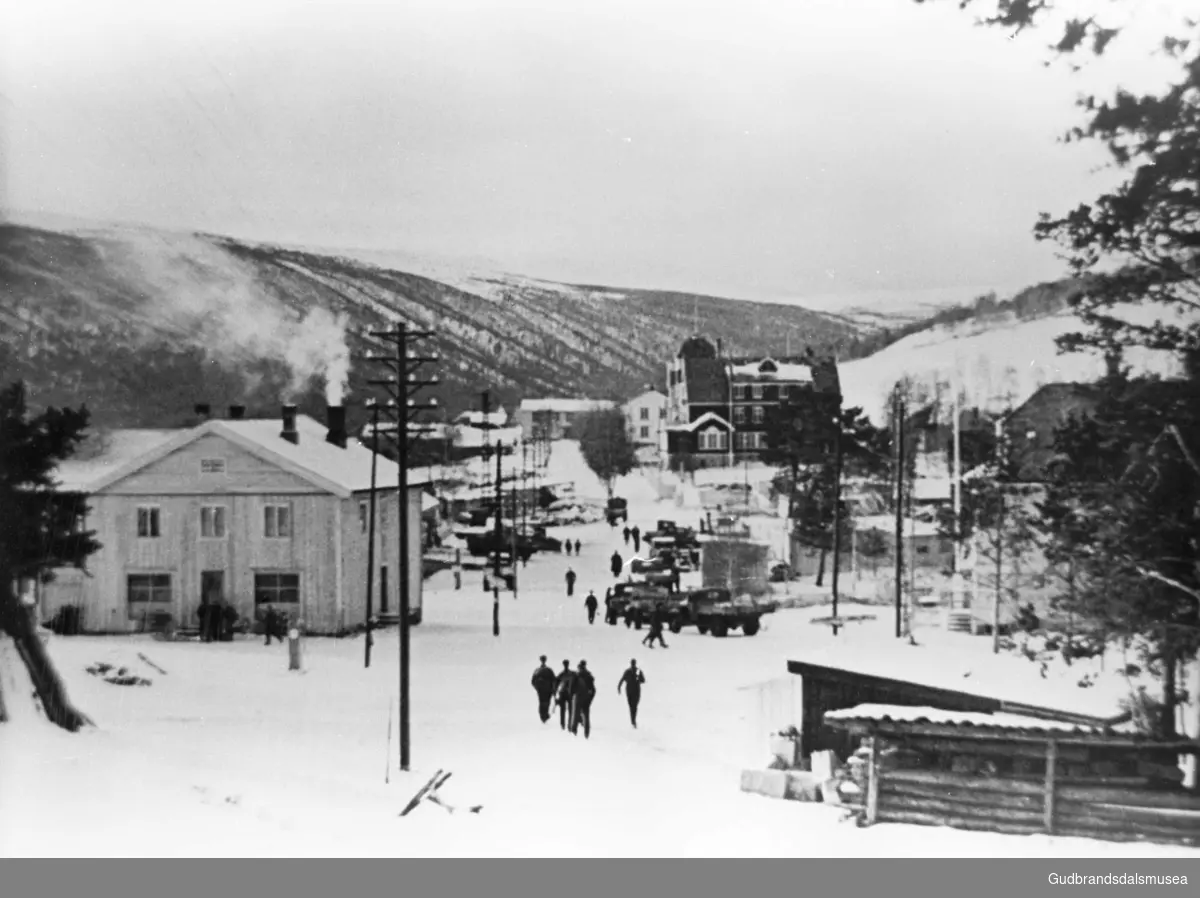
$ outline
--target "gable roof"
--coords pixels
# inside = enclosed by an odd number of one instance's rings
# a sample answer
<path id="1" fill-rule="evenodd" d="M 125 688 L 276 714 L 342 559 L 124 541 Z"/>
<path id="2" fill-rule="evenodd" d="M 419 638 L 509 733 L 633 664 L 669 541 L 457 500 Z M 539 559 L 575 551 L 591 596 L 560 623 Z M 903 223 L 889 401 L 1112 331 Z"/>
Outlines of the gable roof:
<path id="1" fill-rule="evenodd" d="M 811 383 L 813 379 L 813 371 L 811 365 L 788 362 L 780 362 L 768 357 L 759 361 L 730 364 L 731 376 L 738 379 L 765 380 L 787 383 Z"/>
<path id="2" fill-rule="evenodd" d="M 114 471 L 127 466 L 177 435 L 178 431 L 171 429 L 120 429 L 106 432 L 99 438 L 99 452 L 89 457 L 76 456 L 59 462 L 54 473 L 61 492 L 90 492 L 93 483 Z"/>
<path id="3" fill-rule="evenodd" d="M 707 412 L 689 424 L 675 425 L 667 429 L 678 432 L 693 432 L 706 425 L 714 424 L 728 430 L 732 431 L 732 426 L 723 418 L 714 412 Z"/>
<path id="4" fill-rule="evenodd" d="M 684 361 L 685 378 L 688 404 L 726 404 L 730 401 L 727 368 L 724 360 L 713 358 L 689 358 Z"/>
<path id="5" fill-rule="evenodd" d="M 298 445 L 280 437 L 281 422 L 276 418 L 231 420 L 215 419 L 189 429 L 156 432 L 167 436 L 156 441 L 142 440 L 143 452 L 115 458 L 92 471 L 100 475 L 82 479 L 75 473 L 75 489 L 93 494 L 138 472 L 207 435 L 217 435 L 258 457 L 308 481 L 321 490 L 343 497 L 369 489 L 373 453 L 357 440 L 348 439 L 345 450 L 326 441 L 326 426 L 307 416 L 297 415 Z M 398 488 L 399 466 L 381 454 L 377 459 L 376 484 L 377 489 L 394 489 Z M 428 480 L 411 471 L 408 486 L 421 486 Z M 131 437 L 125 445 L 136 443 Z"/>

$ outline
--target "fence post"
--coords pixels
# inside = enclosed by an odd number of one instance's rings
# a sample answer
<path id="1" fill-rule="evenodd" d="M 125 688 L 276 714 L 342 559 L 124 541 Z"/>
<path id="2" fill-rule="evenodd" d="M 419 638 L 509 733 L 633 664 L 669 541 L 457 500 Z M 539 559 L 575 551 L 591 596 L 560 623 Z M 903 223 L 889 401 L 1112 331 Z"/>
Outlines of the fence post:
<path id="1" fill-rule="evenodd" d="M 293 627 L 287 632 L 288 644 L 289 671 L 297 671 L 301 670 L 301 657 L 300 634 L 298 627 Z"/>
<path id="2" fill-rule="evenodd" d="M 867 774 L 867 790 L 863 823 L 866 827 L 872 825 L 877 821 L 879 793 L 879 736 L 875 733 L 871 734 L 871 751 L 868 759 Z"/>
<path id="3" fill-rule="evenodd" d="M 1044 787 L 1044 828 L 1047 834 L 1053 834 L 1054 830 L 1055 798 L 1055 784 L 1057 760 L 1057 741 L 1048 739 L 1046 747 L 1046 769 Z"/>

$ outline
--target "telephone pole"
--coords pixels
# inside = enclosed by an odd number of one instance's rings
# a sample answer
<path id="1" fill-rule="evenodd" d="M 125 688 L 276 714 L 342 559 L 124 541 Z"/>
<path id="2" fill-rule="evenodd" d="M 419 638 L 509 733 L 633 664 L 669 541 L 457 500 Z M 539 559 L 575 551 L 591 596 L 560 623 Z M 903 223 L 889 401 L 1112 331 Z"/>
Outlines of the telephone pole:
<path id="1" fill-rule="evenodd" d="M 368 353 L 367 360 L 388 370 L 388 377 L 369 381 L 371 385 L 382 388 L 389 398 L 383 410 L 392 420 L 385 428 L 394 438 L 398 462 L 398 493 L 397 497 L 399 592 L 399 688 L 400 770 L 410 770 L 410 582 L 408 469 L 409 443 L 412 434 L 422 429 L 411 424 L 419 412 L 437 408 L 436 400 L 420 402 L 413 398 L 420 389 L 440 383 L 436 375 L 421 379 L 419 372 L 422 365 L 438 363 L 438 356 L 414 354 L 412 343 L 433 338 L 434 332 L 414 329 L 401 320 L 389 329 L 369 332 L 369 337 L 381 344 L 381 349 Z"/>
<path id="2" fill-rule="evenodd" d="M 368 403 L 372 413 L 371 426 L 371 440 L 372 458 L 369 497 L 369 521 L 367 573 L 365 616 L 366 620 L 364 668 L 369 668 L 373 638 L 373 606 L 376 524 L 377 469 L 380 407 L 378 401 L 372 400 Z"/>
<path id="3" fill-rule="evenodd" d="M 897 386 L 894 399 L 896 458 L 895 560 L 895 638 L 901 638 L 902 634 L 903 602 L 903 514 L 904 506 L 905 424 L 904 417 L 906 412 L 899 386 Z"/>

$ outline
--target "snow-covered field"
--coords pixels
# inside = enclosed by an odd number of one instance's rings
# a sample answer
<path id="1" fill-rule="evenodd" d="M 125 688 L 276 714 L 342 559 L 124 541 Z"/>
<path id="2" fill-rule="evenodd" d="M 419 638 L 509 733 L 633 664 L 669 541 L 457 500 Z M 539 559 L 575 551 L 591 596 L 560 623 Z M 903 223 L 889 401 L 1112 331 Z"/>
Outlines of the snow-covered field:
<path id="1" fill-rule="evenodd" d="M 739 771 L 767 761 L 767 733 L 752 734 L 752 684 L 785 677 L 788 658 L 820 657 L 836 644 L 827 628 L 809 622 L 827 608 L 779 612 L 752 638 L 713 639 L 686 632 L 668 638 L 669 649 L 645 650 L 638 630 L 587 624 L 582 601 L 589 587 L 602 594 L 613 547 L 627 554 L 618 532 L 597 523 L 562 529 L 583 543 L 582 557 L 536 555 L 523 570 L 519 596 L 502 596 L 500 637 L 491 633 L 491 599 L 472 574 L 456 592 L 448 572 L 428 581 L 424 623 L 412 632 L 412 773 L 397 772 L 395 720 L 388 717 L 397 695 L 398 647 L 394 631 L 379 634 L 370 669 L 364 669 L 361 638 L 306 641 L 303 672 L 288 672 L 286 649 L 250 641 L 221 644 L 167 643 L 141 637 L 51 638 L 50 647 L 74 701 L 96 721 L 96 729 L 70 735 L 47 724 L 32 707 L 28 678 L 9 644 L 0 647 L 0 680 L 14 720 L 0 727 L 0 854 L 11 856 L 1111 856 L 1195 856 L 1195 852 L 1149 845 L 1120 846 L 1048 837 L 1015 837 L 895 825 L 858 829 L 834 807 L 772 800 L 739 792 Z M 919 648 L 897 645 L 885 615 L 836 636 L 837 651 L 875 657 L 882 663 L 962 668 L 977 678 L 1037 677 L 1032 665 L 1020 658 L 991 658 L 980 640 L 928 630 Z M 529 678 L 541 653 L 556 667 L 586 658 L 599 686 L 590 741 L 539 721 Z M 442 795 L 455 806 L 484 805 L 479 815 L 448 812 L 427 802 L 403 820 L 397 815 L 412 793 L 440 767 L 454 772 Z M 632 656 L 647 676 L 638 730 L 631 729 L 616 681 Z M 660 512 L 636 474 L 617 486 L 630 500 L 632 522 L 651 523 Z M 112 685 L 84 670 L 97 661 L 129 666 L 153 682 L 146 687 Z M 567 599 L 562 579 L 568 564 L 580 574 L 575 597 Z M 579 476 L 581 496 L 598 488 Z M 160 673 L 139 659 L 140 652 L 167 673 Z M 564 468 L 571 456 L 555 449 Z"/>
<path id="2" fill-rule="evenodd" d="M 866 358 L 838 365 L 845 405 L 861 407 L 876 425 L 885 421 L 891 389 L 905 376 L 924 389 L 931 401 L 939 383 L 947 409 L 956 382 L 969 405 L 997 413 L 1025 402 L 1041 385 L 1056 382 L 1092 382 L 1104 375 L 1105 361 L 1094 353 L 1058 354 L 1054 341 L 1058 336 L 1083 329 L 1078 317 L 1067 312 L 1032 320 L 972 321 L 929 329 L 907 337 Z M 1137 372 L 1173 376 L 1181 372 L 1177 360 L 1165 353 L 1146 350 L 1130 351 L 1125 361 Z M 1135 308 L 1117 312 L 1130 319 L 1147 323 L 1154 319 L 1154 309 Z M 1170 322 L 1177 318 L 1163 315 Z"/>

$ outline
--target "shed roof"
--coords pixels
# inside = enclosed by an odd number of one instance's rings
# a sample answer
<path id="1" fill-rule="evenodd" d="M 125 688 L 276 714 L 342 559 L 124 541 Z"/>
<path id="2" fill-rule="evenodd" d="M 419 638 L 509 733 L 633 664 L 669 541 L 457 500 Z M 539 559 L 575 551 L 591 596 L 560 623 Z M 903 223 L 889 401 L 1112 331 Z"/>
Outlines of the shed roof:
<path id="1" fill-rule="evenodd" d="M 678 432 L 692 432 L 704 426 L 711 424 L 723 427 L 728 430 L 732 430 L 732 426 L 723 418 L 714 412 L 708 412 L 688 424 L 672 425 L 666 429 Z"/>
<path id="2" fill-rule="evenodd" d="M 856 681 L 867 687 L 891 686 L 911 694 L 922 706 L 937 706 L 940 702 L 990 713 L 1003 712 L 1050 720 L 1069 721 L 1090 726 L 1111 726 L 1130 717 L 1121 711 L 1117 698 L 1097 689 L 1079 689 L 1072 681 L 1067 688 L 1055 689 L 1063 684 L 1042 679 L 1037 668 L 1018 659 L 979 656 L 975 650 L 958 654 L 915 647 L 896 640 L 872 644 L 870 652 L 841 652 L 831 649 L 810 653 L 805 661 L 788 661 L 789 673 L 829 680 Z M 1040 704 L 1026 702 L 1028 696 L 1037 696 Z"/>
<path id="3" fill-rule="evenodd" d="M 925 706 L 905 706 L 882 704 L 864 704 L 853 707 L 824 712 L 824 720 L 830 723 L 839 722 L 844 724 L 859 723 L 863 724 L 889 722 L 904 724 L 929 724 L 977 729 L 1035 733 L 1063 733 L 1094 734 L 1104 732 L 1104 727 L 1068 721 L 1057 721 L 1004 712 L 988 713 L 949 710 Z"/>

